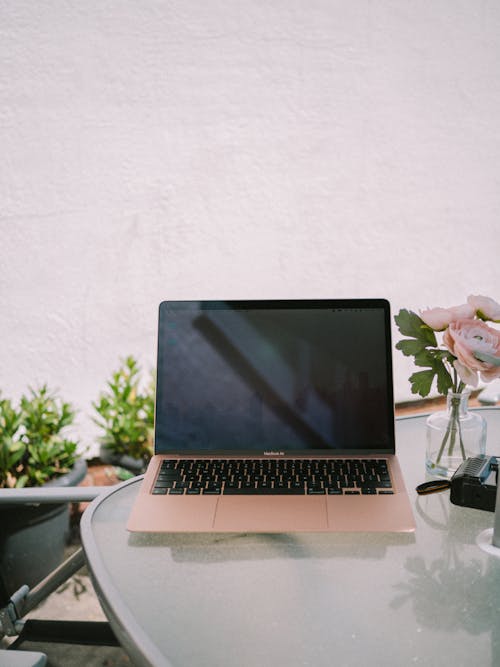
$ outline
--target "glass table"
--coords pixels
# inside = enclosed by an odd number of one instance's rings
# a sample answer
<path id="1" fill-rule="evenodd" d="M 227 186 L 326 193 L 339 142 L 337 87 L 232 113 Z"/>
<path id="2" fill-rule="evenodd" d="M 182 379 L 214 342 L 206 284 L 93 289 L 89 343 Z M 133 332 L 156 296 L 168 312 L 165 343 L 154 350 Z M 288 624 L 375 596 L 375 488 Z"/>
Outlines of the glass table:
<path id="1" fill-rule="evenodd" d="M 136 665 L 172 666 L 317 666 L 402 665 L 500 665 L 500 559 L 477 547 L 477 536 L 494 524 L 494 513 L 450 505 L 448 491 L 419 498 L 414 487 L 425 480 L 425 416 L 399 418 L 396 424 L 397 450 L 417 523 L 416 534 L 361 533 L 309 534 L 130 534 L 124 526 L 141 481 L 135 479 L 96 499 L 82 516 L 82 540 L 92 580 L 104 610 L 123 646 Z M 500 409 L 486 408 L 481 410 L 488 423 L 488 454 L 500 454 Z"/>

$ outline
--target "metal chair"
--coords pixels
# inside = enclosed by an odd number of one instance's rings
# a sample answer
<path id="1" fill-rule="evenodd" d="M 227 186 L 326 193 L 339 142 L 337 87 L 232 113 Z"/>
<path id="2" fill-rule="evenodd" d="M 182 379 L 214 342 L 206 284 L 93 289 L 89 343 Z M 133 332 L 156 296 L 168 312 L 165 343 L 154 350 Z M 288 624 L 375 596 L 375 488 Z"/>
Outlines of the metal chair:
<path id="1" fill-rule="evenodd" d="M 36 642 L 92 645 L 97 646 L 120 646 L 111 628 L 107 622 L 22 619 L 23 617 L 58 588 L 86 564 L 84 554 L 81 547 L 65 561 L 31 589 L 26 584 L 20 587 L 0 610 L 0 640 L 6 637 L 17 637 L 5 650 L 0 650 L 0 666 L 18 667 L 43 667 L 46 663 L 46 655 L 38 652 L 24 651 L 15 652 L 25 641 Z M 46 504 L 87 502 L 109 489 L 106 487 L 81 487 L 47 488 L 41 487 L 25 489 L 0 489 L 0 505 Z"/>

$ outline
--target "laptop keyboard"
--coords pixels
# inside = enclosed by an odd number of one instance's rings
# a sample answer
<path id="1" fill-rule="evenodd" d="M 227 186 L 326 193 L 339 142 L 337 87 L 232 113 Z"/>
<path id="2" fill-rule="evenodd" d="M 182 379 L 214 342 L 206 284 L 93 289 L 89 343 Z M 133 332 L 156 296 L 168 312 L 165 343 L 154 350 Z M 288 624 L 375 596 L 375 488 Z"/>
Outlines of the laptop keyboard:
<path id="1" fill-rule="evenodd" d="M 197 495 L 201 494 L 220 495 L 359 495 L 392 494 L 393 490 L 386 460 L 382 459 L 309 459 L 303 460 L 289 459 L 229 459 L 223 460 L 189 459 L 163 461 L 152 491 L 156 495 Z"/>

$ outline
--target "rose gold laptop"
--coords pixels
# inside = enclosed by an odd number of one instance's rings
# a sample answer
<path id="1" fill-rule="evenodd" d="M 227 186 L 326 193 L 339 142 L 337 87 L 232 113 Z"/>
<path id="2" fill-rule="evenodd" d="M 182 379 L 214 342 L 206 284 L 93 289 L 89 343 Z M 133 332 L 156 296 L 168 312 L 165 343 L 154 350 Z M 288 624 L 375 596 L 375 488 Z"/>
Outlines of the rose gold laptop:
<path id="1" fill-rule="evenodd" d="M 410 532 L 416 527 L 395 452 L 390 307 L 384 299 L 360 300 L 192 301 L 161 302 L 159 310 L 155 450 L 127 524 L 129 531 L 166 532 L 195 532 L 385 531 Z"/>

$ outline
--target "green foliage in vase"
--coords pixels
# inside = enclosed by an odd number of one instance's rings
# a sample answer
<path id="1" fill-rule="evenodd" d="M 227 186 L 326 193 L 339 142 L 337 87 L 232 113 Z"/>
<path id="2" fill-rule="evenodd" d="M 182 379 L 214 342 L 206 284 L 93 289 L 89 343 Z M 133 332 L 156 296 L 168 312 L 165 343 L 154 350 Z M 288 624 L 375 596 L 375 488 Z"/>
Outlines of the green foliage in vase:
<path id="1" fill-rule="evenodd" d="M 412 374 L 409 379 L 412 392 L 426 398 L 430 392 L 434 379 L 436 379 L 438 392 L 443 395 L 447 394 L 449 388 L 453 388 L 456 381 L 452 368 L 455 358 L 448 350 L 439 348 L 434 331 L 417 315 L 413 312 L 402 308 L 394 319 L 402 335 L 408 337 L 396 343 L 396 348 L 406 356 L 413 356 L 415 365 L 426 369 Z"/>
<path id="2" fill-rule="evenodd" d="M 101 444 L 114 454 L 127 455 L 135 459 L 149 459 L 153 451 L 154 395 L 154 382 L 152 378 L 144 391 L 140 391 L 140 368 L 134 356 L 128 356 L 107 383 L 107 389 L 100 394 L 98 401 L 92 404 L 99 416 L 93 420 L 102 429 Z"/>
<path id="3" fill-rule="evenodd" d="M 29 394 L 22 396 L 18 407 L 14 406 L 11 400 L 3 398 L 0 402 L 0 488 L 18 488 L 26 486 L 39 486 L 54 478 L 66 473 L 72 468 L 78 457 L 76 441 L 64 437 L 63 432 L 73 423 L 75 414 L 70 404 L 65 402 L 49 390 L 47 385 L 36 390 L 30 389 Z"/>
<path id="4" fill-rule="evenodd" d="M 420 315 L 403 308 L 394 318 L 399 330 L 405 338 L 397 343 L 396 347 L 406 356 L 413 356 L 416 365 L 427 369 L 413 374 L 410 378 L 412 392 L 424 397 L 429 394 L 435 378 L 438 392 L 444 395 L 451 389 L 453 393 L 459 393 L 468 385 L 476 388 L 480 379 L 485 383 L 500 377 L 500 331 L 486 322 L 500 323 L 500 304 L 492 298 L 480 295 L 468 295 L 466 303 L 447 308 L 437 307 L 420 311 Z M 436 331 L 442 334 L 441 348 L 436 338 Z"/>

